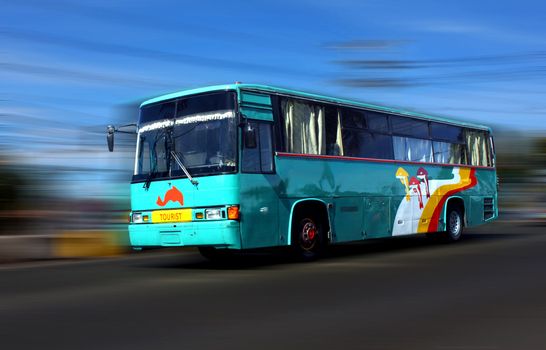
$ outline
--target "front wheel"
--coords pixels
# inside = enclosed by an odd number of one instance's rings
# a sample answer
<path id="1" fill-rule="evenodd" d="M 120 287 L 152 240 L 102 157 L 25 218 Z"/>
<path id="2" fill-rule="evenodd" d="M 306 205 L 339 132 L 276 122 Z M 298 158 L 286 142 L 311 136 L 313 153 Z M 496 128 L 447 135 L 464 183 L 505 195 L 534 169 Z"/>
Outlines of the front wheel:
<path id="1" fill-rule="evenodd" d="M 302 260 L 307 261 L 315 260 L 322 255 L 324 247 L 324 231 L 322 224 L 312 216 L 308 215 L 302 215 L 300 219 L 296 221 L 292 231 L 292 247 L 296 257 Z"/>

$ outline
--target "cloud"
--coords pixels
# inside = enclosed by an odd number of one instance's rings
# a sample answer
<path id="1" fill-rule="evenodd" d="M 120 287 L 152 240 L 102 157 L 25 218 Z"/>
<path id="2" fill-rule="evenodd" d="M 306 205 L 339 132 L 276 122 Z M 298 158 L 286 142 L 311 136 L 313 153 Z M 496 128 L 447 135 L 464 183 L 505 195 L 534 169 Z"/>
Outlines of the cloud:
<path id="1" fill-rule="evenodd" d="M 373 39 L 369 39 L 365 40 L 354 40 L 338 42 L 328 43 L 323 46 L 328 49 L 345 50 L 375 50 L 388 49 L 402 45 L 408 42 L 408 40 L 395 40 Z"/>
<path id="2" fill-rule="evenodd" d="M 538 45 L 542 45 L 546 44 L 546 39 L 542 36 L 538 36 L 528 32 L 523 32 L 506 27 L 501 28 L 493 25 L 478 24 L 470 22 L 446 20 L 420 20 L 416 21 L 405 22 L 405 26 L 417 31 L 435 33 L 469 35 L 487 40 L 492 40 L 512 43 L 517 42 L 521 44 Z"/>

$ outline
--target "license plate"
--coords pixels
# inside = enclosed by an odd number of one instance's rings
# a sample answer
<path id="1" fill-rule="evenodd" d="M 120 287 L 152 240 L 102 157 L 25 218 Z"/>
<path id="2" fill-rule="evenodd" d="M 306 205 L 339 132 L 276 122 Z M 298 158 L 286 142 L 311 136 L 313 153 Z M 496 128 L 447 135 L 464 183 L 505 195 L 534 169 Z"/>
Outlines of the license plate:
<path id="1" fill-rule="evenodd" d="M 192 221 L 192 209 L 179 209 L 177 210 L 160 210 L 152 212 L 152 223 L 176 222 L 183 222 Z"/>

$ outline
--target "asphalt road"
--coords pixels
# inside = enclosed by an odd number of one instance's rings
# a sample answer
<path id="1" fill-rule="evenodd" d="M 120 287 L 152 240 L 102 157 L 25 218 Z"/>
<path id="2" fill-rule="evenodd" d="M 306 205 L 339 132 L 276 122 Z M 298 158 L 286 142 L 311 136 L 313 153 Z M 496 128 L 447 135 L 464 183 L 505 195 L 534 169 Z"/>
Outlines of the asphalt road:
<path id="1" fill-rule="evenodd" d="M 209 263 L 192 251 L 132 255 L 127 258 L 77 262 L 32 263 L 0 267 L 0 349 L 324 349 L 546 349 L 546 227 L 509 225 L 497 223 L 467 233 L 463 241 L 455 244 L 439 244 L 421 237 L 374 241 L 336 248 L 330 257 L 314 263 L 294 263 L 277 256 L 253 255 L 227 266 Z"/>

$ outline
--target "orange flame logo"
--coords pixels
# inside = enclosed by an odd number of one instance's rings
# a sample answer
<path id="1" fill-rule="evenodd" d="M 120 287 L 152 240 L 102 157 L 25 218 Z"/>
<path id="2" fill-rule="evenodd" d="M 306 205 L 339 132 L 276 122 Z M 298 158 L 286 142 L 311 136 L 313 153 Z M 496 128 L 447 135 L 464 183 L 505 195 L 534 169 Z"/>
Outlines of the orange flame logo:
<path id="1" fill-rule="evenodd" d="M 157 205 L 162 207 L 166 205 L 169 201 L 181 203 L 179 204 L 183 206 L 183 195 L 175 186 L 171 186 L 173 187 L 166 192 L 163 200 L 158 196 L 156 203 Z"/>

